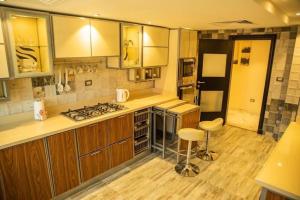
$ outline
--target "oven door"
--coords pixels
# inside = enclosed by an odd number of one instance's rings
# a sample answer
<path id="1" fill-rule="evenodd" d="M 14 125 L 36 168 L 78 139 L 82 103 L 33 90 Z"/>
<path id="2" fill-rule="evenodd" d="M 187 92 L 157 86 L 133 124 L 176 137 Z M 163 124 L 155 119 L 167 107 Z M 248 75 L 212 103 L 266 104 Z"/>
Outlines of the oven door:
<path id="1" fill-rule="evenodd" d="M 183 70 L 182 68 L 183 72 L 183 77 L 188 77 L 193 76 L 194 66 L 194 62 L 184 62 L 183 65 Z"/>
<path id="2" fill-rule="evenodd" d="M 192 104 L 196 104 L 195 88 L 193 84 L 189 85 L 180 86 L 178 89 L 179 95 L 179 97 L 180 99 L 188 102 Z"/>

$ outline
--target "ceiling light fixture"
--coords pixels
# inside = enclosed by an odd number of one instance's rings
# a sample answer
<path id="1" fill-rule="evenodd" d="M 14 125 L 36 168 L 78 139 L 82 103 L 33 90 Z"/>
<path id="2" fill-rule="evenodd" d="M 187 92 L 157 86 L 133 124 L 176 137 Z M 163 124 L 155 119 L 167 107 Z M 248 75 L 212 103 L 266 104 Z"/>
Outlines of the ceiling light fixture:
<path id="1" fill-rule="evenodd" d="M 298 12 L 297 11 L 296 16 L 300 16 L 300 12 Z"/>
<path id="2" fill-rule="evenodd" d="M 0 2 L 5 2 L 7 0 L 0 0 Z"/>
<path id="3" fill-rule="evenodd" d="M 93 15 L 96 17 L 99 17 L 100 15 L 101 14 L 97 13 Z"/>

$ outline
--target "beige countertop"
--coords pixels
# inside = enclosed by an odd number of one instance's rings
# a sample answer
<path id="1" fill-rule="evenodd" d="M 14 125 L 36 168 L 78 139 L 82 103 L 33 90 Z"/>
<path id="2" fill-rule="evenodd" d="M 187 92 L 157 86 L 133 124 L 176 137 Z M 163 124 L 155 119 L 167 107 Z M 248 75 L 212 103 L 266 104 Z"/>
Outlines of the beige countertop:
<path id="1" fill-rule="evenodd" d="M 184 104 L 188 102 L 181 100 L 172 100 L 174 101 L 165 102 L 167 103 L 160 104 L 154 107 L 162 110 L 165 110 L 176 107 L 177 106 L 183 105 Z"/>
<path id="2" fill-rule="evenodd" d="M 188 112 L 190 112 L 194 110 L 200 109 L 200 106 L 192 104 L 184 104 L 180 106 L 178 106 L 168 110 L 168 112 L 180 115 L 184 114 Z"/>
<path id="3" fill-rule="evenodd" d="M 19 144 L 42 138 L 58 133 L 69 130 L 77 128 L 91 124 L 108 119 L 149 107 L 150 107 L 173 100 L 177 99 L 177 97 L 168 96 L 160 95 L 156 95 L 150 97 L 138 99 L 122 103 L 127 109 L 107 114 L 97 117 L 77 122 L 62 115 L 53 116 L 44 121 L 36 121 L 32 120 L 21 122 L 15 122 L 6 127 L 2 126 L 0 129 L 0 149 L 2 149 Z"/>
<path id="4" fill-rule="evenodd" d="M 288 127 L 284 134 L 276 146 L 262 169 L 256 178 L 257 183 L 263 187 L 267 189 L 293 199 L 300 199 L 300 124 L 298 123 L 292 122 Z"/>

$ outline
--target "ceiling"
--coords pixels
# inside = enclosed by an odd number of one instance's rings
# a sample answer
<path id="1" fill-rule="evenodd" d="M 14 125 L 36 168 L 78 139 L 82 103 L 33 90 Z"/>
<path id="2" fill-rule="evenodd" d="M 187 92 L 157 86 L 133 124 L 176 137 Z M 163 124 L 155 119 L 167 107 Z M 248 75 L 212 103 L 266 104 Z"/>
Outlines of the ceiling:
<path id="1" fill-rule="evenodd" d="M 220 29 L 245 28 L 279 26 L 284 26 L 292 24 L 300 24 L 300 16 L 296 17 L 295 12 L 300 12 L 300 0 L 210 0 L 135 0 L 7 0 L 3 4 L 53 11 L 58 12 L 71 13 L 89 16 L 93 16 L 97 15 L 102 18 L 106 18 L 122 20 L 164 26 L 174 28 L 182 27 L 202 30 L 203 29 Z M 213 22 L 233 21 L 236 20 L 247 20 L 255 23 L 250 25 L 235 23 L 215 23 Z M 272 5 L 270 9 L 270 4 Z"/>

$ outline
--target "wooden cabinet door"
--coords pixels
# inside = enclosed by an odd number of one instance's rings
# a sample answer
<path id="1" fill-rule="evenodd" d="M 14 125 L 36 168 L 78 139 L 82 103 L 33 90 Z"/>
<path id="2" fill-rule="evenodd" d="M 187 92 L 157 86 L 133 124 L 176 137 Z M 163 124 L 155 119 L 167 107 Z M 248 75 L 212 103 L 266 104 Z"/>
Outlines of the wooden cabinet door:
<path id="1" fill-rule="evenodd" d="M 110 168 L 110 164 L 109 155 L 108 149 L 102 149 L 97 151 L 86 155 L 81 157 L 80 159 L 81 173 L 81 177 L 82 181 L 86 181 L 106 171 Z"/>
<path id="2" fill-rule="evenodd" d="M 76 129 L 77 138 L 79 153 L 80 156 L 102 148 L 106 146 L 107 146 L 107 137 L 106 121 L 102 122 L 83 127 Z"/>
<path id="3" fill-rule="evenodd" d="M 79 185 L 80 181 L 79 180 L 78 163 L 78 159 L 76 151 L 75 135 L 73 130 L 54 135 L 47 138 L 51 164 L 52 168 L 53 179 L 54 185 L 55 195 L 61 194 Z"/>
<path id="4" fill-rule="evenodd" d="M 0 199 L 4 199 L 11 200 L 9 199 L 32 200 L 36 199 L 38 200 L 43 199 L 47 200 L 52 198 L 49 178 L 45 148 L 43 140 L 37 140 L 30 142 L 5 149 L 0 151 L 0 183 L 2 183 L 2 189 L 4 190 L 0 195 Z"/>
<path id="5" fill-rule="evenodd" d="M 179 57 L 182 58 L 188 58 L 189 56 L 189 44 L 190 36 L 189 32 L 191 31 L 185 29 L 181 29 L 180 32 L 180 46 Z"/>
<path id="6" fill-rule="evenodd" d="M 133 113 L 129 114 L 110 119 L 107 122 L 107 131 L 109 139 L 109 144 L 114 144 L 112 143 L 118 142 L 129 137 L 132 137 L 133 135 Z"/>
<path id="7" fill-rule="evenodd" d="M 162 47 L 144 47 L 143 50 L 143 67 L 163 66 L 169 65 L 168 64 L 168 48 Z"/>
<path id="8" fill-rule="evenodd" d="M 120 54 L 120 25 L 118 22 L 114 22 L 102 20 L 98 20 L 94 19 L 96 20 L 91 20 L 91 36 L 92 52 L 92 56 L 119 56 Z"/>
<path id="9" fill-rule="evenodd" d="M 195 58 L 197 57 L 197 53 L 198 39 L 198 32 L 196 31 L 190 31 L 189 49 L 189 57 L 191 58 Z"/>
<path id="10" fill-rule="evenodd" d="M 112 145 L 111 150 L 111 166 L 114 167 L 115 167 L 133 158 L 133 140 L 132 138 L 128 138 L 128 139 L 121 141 Z"/>
<path id="11" fill-rule="evenodd" d="M 156 27 L 150 26 L 144 26 L 143 29 L 143 44 L 144 46 L 159 47 L 168 47 L 169 43 L 169 29 L 165 28 Z"/>
<path id="12" fill-rule="evenodd" d="M 90 24 L 90 20 L 87 18 L 85 18 L 66 16 L 55 15 L 52 17 L 53 21 L 54 44 L 55 48 L 55 57 L 58 58 L 82 57 L 91 57 L 91 40 L 90 33 L 91 35 Z"/>
<path id="13" fill-rule="evenodd" d="M 200 110 L 197 110 L 186 114 L 182 116 L 181 123 L 181 128 L 195 128 L 197 129 L 199 125 L 200 119 Z M 186 149 L 187 149 L 188 143 L 187 141 L 183 140 L 181 140 L 181 144 L 180 148 L 181 150 Z M 196 145 L 197 147 L 197 142 L 192 142 L 192 147 L 193 149 Z"/>

